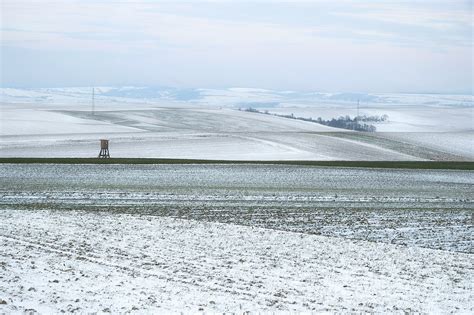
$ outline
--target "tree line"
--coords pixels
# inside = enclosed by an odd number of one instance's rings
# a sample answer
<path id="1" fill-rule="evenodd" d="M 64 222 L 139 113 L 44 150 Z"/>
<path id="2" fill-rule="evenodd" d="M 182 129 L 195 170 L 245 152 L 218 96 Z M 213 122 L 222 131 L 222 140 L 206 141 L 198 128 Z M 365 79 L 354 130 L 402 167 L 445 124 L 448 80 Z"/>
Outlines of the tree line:
<path id="1" fill-rule="evenodd" d="M 299 117 L 295 116 L 293 113 L 289 115 L 272 113 L 268 112 L 268 110 L 262 111 L 250 107 L 244 109 L 240 108 L 238 109 L 244 111 L 263 114 L 271 115 L 286 118 L 299 120 L 322 124 L 333 127 L 338 128 L 360 131 L 367 132 L 375 132 L 377 127 L 367 122 L 381 122 L 388 121 L 388 115 L 382 115 L 380 116 L 376 115 L 372 116 L 360 115 L 353 118 L 347 115 L 345 116 L 339 116 L 337 119 L 333 118 L 329 120 L 325 120 L 320 117 L 316 119 L 311 118 Z"/>

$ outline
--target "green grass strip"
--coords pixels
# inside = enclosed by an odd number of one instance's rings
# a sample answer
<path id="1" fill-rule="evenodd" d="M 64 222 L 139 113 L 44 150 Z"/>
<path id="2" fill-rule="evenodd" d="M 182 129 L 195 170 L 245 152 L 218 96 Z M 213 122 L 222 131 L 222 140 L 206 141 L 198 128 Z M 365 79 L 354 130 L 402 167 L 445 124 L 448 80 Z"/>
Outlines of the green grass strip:
<path id="1" fill-rule="evenodd" d="M 373 168 L 392 168 L 415 169 L 445 169 L 468 170 L 474 170 L 474 161 L 306 161 L 302 160 L 284 161 L 277 160 L 271 161 L 252 161 L 230 160 L 215 160 L 193 159 L 172 159 L 150 158 L 112 158 L 108 159 L 88 158 L 0 158 L 0 164 L 10 163 L 15 164 L 27 163 L 52 164 L 236 164 L 287 165 L 315 166 L 334 167 L 350 167 Z"/>

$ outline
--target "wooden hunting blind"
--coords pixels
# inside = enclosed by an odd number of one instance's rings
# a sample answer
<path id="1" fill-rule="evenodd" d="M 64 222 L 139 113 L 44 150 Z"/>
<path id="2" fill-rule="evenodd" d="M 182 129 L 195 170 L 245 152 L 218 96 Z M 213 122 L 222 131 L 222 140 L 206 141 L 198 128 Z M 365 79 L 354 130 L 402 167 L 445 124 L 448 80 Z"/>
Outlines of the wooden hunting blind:
<path id="1" fill-rule="evenodd" d="M 109 140 L 103 139 L 100 140 L 101 145 L 101 149 L 98 157 L 101 158 L 110 158 L 109 149 L 108 144 L 109 146 Z"/>

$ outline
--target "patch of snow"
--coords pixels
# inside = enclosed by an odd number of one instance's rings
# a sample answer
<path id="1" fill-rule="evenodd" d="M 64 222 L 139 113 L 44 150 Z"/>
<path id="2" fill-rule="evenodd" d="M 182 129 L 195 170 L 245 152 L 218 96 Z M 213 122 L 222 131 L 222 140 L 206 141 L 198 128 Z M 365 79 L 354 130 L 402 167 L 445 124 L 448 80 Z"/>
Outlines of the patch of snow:
<path id="1" fill-rule="evenodd" d="M 244 312 L 303 311 L 326 312 L 418 312 L 437 313 L 458 312 L 469 313 L 473 311 L 472 299 L 473 255 L 350 240 L 240 226 L 139 215 L 100 213 L 81 211 L 29 211 L 1 210 L 0 215 L 2 227 L 0 236 L 2 256 L 0 298 L 7 303 L 0 306 L 1 312 L 113 312 Z"/>

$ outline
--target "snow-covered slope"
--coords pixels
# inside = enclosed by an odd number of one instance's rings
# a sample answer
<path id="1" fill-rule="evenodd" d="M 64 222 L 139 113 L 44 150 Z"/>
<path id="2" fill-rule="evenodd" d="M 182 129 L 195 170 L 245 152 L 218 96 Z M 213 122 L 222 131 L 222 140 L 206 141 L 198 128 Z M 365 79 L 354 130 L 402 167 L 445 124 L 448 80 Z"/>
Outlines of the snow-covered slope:
<path id="1" fill-rule="evenodd" d="M 95 89 L 95 112 L 92 114 L 92 88 L 21 89 L 2 88 L 2 101 L 0 109 L 0 156 L 94 157 L 97 153 L 97 143 L 100 138 L 110 138 L 112 157 L 159 157 L 178 158 L 286 160 L 291 159 L 332 160 L 395 160 L 434 159 L 451 160 L 474 159 L 472 132 L 472 97 L 441 95 L 372 95 L 356 93 L 331 94 L 325 93 L 305 93 L 237 88 L 216 90 L 206 89 L 175 89 L 135 87 L 100 87 Z M 363 100 L 360 114 L 371 115 L 389 114 L 389 121 L 376 124 L 379 131 L 403 131 L 408 133 L 375 134 L 370 138 L 345 130 L 328 127 L 320 124 L 237 110 L 238 108 L 255 107 L 273 112 L 315 118 L 320 116 L 326 119 L 343 115 L 356 115 L 355 98 Z M 433 137 L 425 135 L 434 132 L 443 132 L 443 141 L 432 141 Z M 410 131 L 425 132 L 424 136 L 418 136 Z M 341 136 L 341 132 L 352 134 L 351 136 Z"/>
<path id="2" fill-rule="evenodd" d="M 94 157 L 97 153 L 98 140 L 105 137 L 111 140 L 110 145 L 111 155 L 117 157 L 142 157 L 270 160 L 283 159 L 337 160 L 342 159 L 410 160 L 416 157 L 375 145 L 329 136 L 342 130 L 313 123 L 227 109 L 154 108 L 135 110 L 101 111 L 94 114 L 88 111 L 52 111 L 29 108 L 22 110 L 12 108 L 3 111 L 3 118 L 6 122 L 2 127 L 0 156 L 73 157 Z"/>

